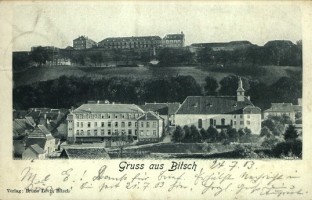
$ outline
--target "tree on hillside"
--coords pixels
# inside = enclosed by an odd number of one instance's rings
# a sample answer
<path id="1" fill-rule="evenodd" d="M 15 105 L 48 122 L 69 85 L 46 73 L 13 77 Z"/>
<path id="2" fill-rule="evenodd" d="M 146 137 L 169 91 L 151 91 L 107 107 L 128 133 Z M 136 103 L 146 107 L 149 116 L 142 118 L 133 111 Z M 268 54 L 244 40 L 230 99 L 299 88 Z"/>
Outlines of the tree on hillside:
<path id="1" fill-rule="evenodd" d="M 212 56 L 213 52 L 212 49 L 210 47 L 206 47 L 201 49 L 197 52 L 196 58 L 197 62 L 202 63 L 200 64 L 208 63 L 212 63 L 214 62 L 213 55 Z"/>
<path id="2" fill-rule="evenodd" d="M 232 95 L 230 96 L 236 95 L 236 91 L 238 87 L 238 85 L 239 77 L 235 75 L 230 75 L 225 77 L 220 81 L 220 85 L 221 87 L 219 91 L 219 94 L 224 95 Z M 242 77 L 243 87 L 245 90 L 245 91 L 249 90 L 249 81 L 247 79 L 243 78 Z"/>
<path id="3" fill-rule="evenodd" d="M 208 130 L 207 128 L 207 133 L 209 138 L 211 142 L 216 142 L 218 139 L 218 133 L 217 129 L 212 126 L 209 126 Z"/>
<path id="4" fill-rule="evenodd" d="M 269 128 L 265 126 L 263 127 L 262 128 L 260 134 L 261 137 L 265 137 L 269 138 L 269 137 L 273 136 L 273 135 Z"/>
<path id="5" fill-rule="evenodd" d="M 217 92 L 216 91 L 218 87 L 218 83 L 216 79 L 212 77 L 208 76 L 205 79 L 205 84 L 204 88 L 205 92 L 205 95 L 216 95 Z"/>
<path id="6" fill-rule="evenodd" d="M 192 142 L 201 142 L 202 138 L 202 137 L 197 127 L 193 125 L 189 128 L 191 129 Z"/>
<path id="7" fill-rule="evenodd" d="M 185 125 L 183 128 L 183 129 L 185 133 L 185 135 L 182 141 L 185 143 L 191 143 L 192 141 L 192 139 L 191 130 L 189 126 Z"/>
<path id="8" fill-rule="evenodd" d="M 45 64 L 48 59 L 49 61 L 49 55 L 46 49 L 40 46 L 41 47 L 36 47 L 31 53 L 31 57 L 33 61 L 39 64 L 39 66 L 42 66 L 42 64 Z"/>
<path id="9" fill-rule="evenodd" d="M 251 135 L 252 133 L 252 132 L 247 126 L 246 128 L 245 126 L 244 131 L 246 135 Z"/>
<path id="10" fill-rule="evenodd" d="M 207 131 L 203 128 L 200 129 L 200 133 L 201 135 L 203 140 L 205 140 L 209 139 L 209 136 Z"/>
<path id="11" fill-rule="evenodd" d="M 181 126 L 177 126 L 174 132 L 173 131 L 172 140 L 175 142 L 181 143 L 182 139 L 183 140 L 185 133 L 183 129 L 182 130 Z"/>
<path id="12" fill-rule="evenodd" d="M 232 142 L 237 142 L 239 139 L 239 135 L 235 128 L 229 127 L 227 130 L 227 135 L 229 136 L 229 140 Z"/>
<path id="13" fill-rule="evenodd" d="M 289 125 L 284 134 L 284 137 L 285 141 L 293 140 L 297 139 L 299 135 L 298 134 L 297 129 L 296 131 L 295 126 L 291 125 Z"/>
<path id="14" fill-rule="evenodd" d="M 228 136 L 226 132 L 222 129 L 219 134 L 219 136 L 218 140 L 221 142 L 228 139 Z"/>

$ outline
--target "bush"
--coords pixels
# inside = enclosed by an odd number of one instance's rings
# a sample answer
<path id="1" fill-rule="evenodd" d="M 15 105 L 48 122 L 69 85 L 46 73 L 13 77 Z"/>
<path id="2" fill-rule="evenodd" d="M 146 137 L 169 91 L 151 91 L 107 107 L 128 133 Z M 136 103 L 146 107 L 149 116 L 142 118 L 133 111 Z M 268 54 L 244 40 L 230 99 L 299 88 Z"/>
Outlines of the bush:
<path id="1" fill-rule="evenodd" d="M 273 149 L 273 153 L 275 157 L 282 157 L 285 155 L 290 155 L 302 158 L 302 141 L 298 140 L 294 140 L 296 141 L 291 141 L 281 142 L 276 145 Z"/>

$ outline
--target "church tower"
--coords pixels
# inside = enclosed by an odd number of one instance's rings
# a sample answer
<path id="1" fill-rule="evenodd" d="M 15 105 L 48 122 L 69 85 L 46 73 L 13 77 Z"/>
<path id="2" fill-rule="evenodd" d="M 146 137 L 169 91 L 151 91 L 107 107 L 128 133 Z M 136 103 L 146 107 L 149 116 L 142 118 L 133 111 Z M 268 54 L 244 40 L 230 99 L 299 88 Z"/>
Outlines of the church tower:
<path id="1" fill-rule="evenodd" d="M 238 83 L 237 96 L 237 100 L 238 102 L 245 101 L 245 97 L 244 94 L 245 90 L 243 89 L 242 82 L 241 78 L 240 77 Z"/>

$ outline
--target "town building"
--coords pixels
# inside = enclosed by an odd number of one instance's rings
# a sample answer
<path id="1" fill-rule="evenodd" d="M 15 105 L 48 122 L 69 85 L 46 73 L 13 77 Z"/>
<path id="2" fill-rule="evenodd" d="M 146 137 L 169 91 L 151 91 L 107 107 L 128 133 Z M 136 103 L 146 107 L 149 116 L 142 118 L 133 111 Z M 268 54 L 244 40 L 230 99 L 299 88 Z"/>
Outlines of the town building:
<path id="1" fill-rule="evenodd" d="M 71 111 L 67 116 L 68 126 L 68 135 L 67 139 L 68 143 L 95 142 L 106 142 L 106 146 L 111 146 L 111 138 L 121 133 L 125 133 L 133 136 L 136 141 L 137 137 L 137 118 L 141 117 L 145 112 L 139 107 L 133 104 L 118 104 L 98 101 L 96 102 L 89 102 L 80 106 L 76 109 Z"/>
<path id="2" fill-rule="evenodd" d="M 155 103 L 145 103 L 144 105 L 140 105 L 140 109 L 141 107 L 145 112 L 152 111 L 154 112 L 162 118 L 164 119 L 164 125 L 165 127 L 169 125 L 169 126 L 173 126 L 175 122 L 174 121 L 174 117 L 177 110 L 180 106 L 182 104 L 178 103 L 159 103 L 153 102 Z"/>
<path id="3" fill-rule="evenodd" d="M 211 43 L 194 43 L 189 46 L 190 51 L 192 52 L 196 52 L 204 48 L 209 48 L 213 51 L 233 51 L 241 49 L 245 49 L 252 46 L 256 46 L 248 41 L 232 41 L 230 42 Z"/>
<path id="4" fill-rule="evenodd" d="M 206 129 L 210 126 L 212 126 L 219 130 L 226 129 L 230 126 L 231 127 L 237 130 L 242 129 L 246 127 L 250 129 L 253 134 L 260 134 L 261 128 L 261 108 L 254 106 L 250 100 L 250 98 L 245 96 L 245 92 L 242 86 L 242 82 L 240 78 L 239 82 L 236 96 L 191 96 L 187 97 L 175 114 L 175 124 L 183 127 L 185 125 L 189 126 L 194 125 L 199 129 L 203 128 Z"/>
<path id="5" fill-rule="evenodd" d="M 160 116 L 155 113 L 151 111 L 148 111 L 142 116 L 137 119 L 138 121 L 138 133 L 139 133 L 138 137 L 138 141 L 141 142 L 159 142 L 161 137 L 162 137 L 164 130 L 164 124 L 163 120 Z"/>
<path id="6" fill-rule="evenodd" d="M 85 147 L 83 148 L 64 148 L 61 153 L 60 156 L 61 159 L 89 159 L 87 160 L 94 159 L 110 159 L 108 152 L 104 149 L 106 148 L 95 148 Z"/>
<path id="7" fill-rule="evenodd" d="M 180 33 L 182 34 L 168 34 L 164 37 L 162 41 L 162 45 L 163 47 L 172 48 L 180 48 L 185 46 L 185 36 L 183 32 Z"/>
<path id="8" fill-rule="evenodd" d="M 22 157 L 23 160 L 36 159 L 45 159 L 45 151 L 37 144 L 33 144 L 35 145 L 31 145 L 23 152 Z"/>
<path id="9" fill-rule="evenodd" d="M 113 37 L 107 38 L 99 42 L 98 45 L 99 47 L 107 49 L 149 49 L 160 48 L 162 39 L 158 36 L 139 36 L 137 37 Z"/>
<path id="10" fill-rule="evenodd" d="M 85 36 L 79 36 L 79 37 L 73 40 L 73 48 L 79 50 L 83 49 L 87 49 L 92 48 L 97 46 L 97 43 L 91 39 Z"/>
<path id="11" fill-rule="evenodd" d="M 39 145 L 40 148 L 43 149 L 44 152 L 46 157 L 53 153 L 55 150 L 55 146 L 56 144 L 55 139 L 52 135 L 50 131 L 43 125 L 39 125 L 35 127 L 35 128 L 28 136 L 26 140 L 26 148 L 30 147 L 30 146 L 35 144 Z"/>
<path id="12" fill-rule="evenodd" d="M 301 119 L 302 111 L 301 99 L 298 99 L 298 105 L 294 105 L 291 103 L 271 103 L 271 107 L 263 112 L 264 119 L 266 119 L 270 116 L 284 116 L 282 115 L 288 116 L 293 123 L 297 122 L 296 121 L 296 119 Z"/>

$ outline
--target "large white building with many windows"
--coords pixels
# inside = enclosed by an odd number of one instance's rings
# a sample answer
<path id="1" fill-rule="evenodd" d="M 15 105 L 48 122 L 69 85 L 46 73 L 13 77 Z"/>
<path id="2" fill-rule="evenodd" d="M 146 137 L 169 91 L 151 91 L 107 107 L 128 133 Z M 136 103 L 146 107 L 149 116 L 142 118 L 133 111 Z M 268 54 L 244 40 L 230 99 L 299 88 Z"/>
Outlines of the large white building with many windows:
<path id="1" fill-rule="evenodd" d="M 201 128 L 207 129 L 210 125 L 218 129 L 218 130 L 225 129 L 230 126 L 237 130 L 242 129 L 247 127 L 251 130 L 253 134 L 260 134 L 261 128 L 261 109 L 253 105 L 249 98 L 244 95 L 245 91 L 242 86 L 242 82 L 243 81 L 239 80 L 237 92 L 237 96 L 191 96 L 187 97 L 175 114 L 175 124 L 182 126 L 188 125 L 189 126 L 194 125 L 200 129 Z"/>
<path id="2" fill-rule="evenodd" d="M 125 133 L 131 135 L 137 140 L 138 132 L 137 125 L 138 127 L 137 119 L 144 115 L 144 111 L 139 107 L 133 104 L 111 104 L 103 102 L 97 102 L 84 104 L 76 109 L 71 111 L 67 118 L 68 122 L 68 143 L 93 142 L 107 142 L 108 147 L 111 141 L 109 140 L 115 135 L 121 133 Z"/>

